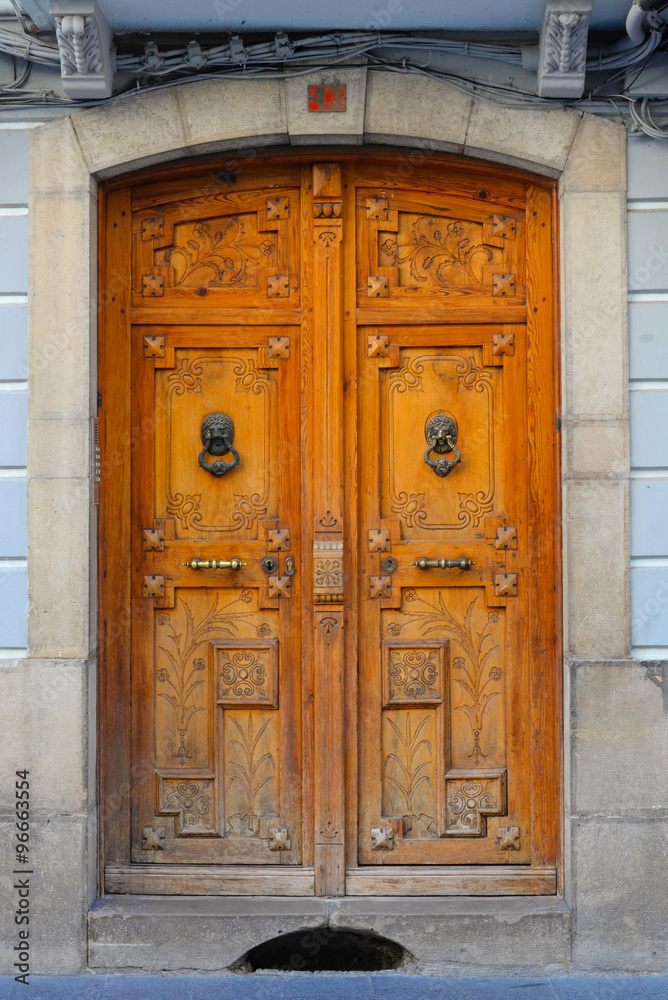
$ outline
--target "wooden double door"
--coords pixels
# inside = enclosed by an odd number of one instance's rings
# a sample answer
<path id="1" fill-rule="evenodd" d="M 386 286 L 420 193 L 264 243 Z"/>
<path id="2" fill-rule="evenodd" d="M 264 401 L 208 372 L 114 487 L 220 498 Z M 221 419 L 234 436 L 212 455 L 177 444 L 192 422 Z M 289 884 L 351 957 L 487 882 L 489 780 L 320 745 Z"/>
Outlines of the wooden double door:
<path id="1" fill-rule="evenodd" d="M 296 154 L 244 164 L 198 164 L 106 190 L 102 210 L 100 373 L 100 603 L 103 871 L 105 892 L 281 895 L 555 893 L 559 817 L 556 452 L 552 191 L 546 183 L 447 159 L 405 169 L 393 153 L 369 158 L 343 153 L 332 161 Z"/>

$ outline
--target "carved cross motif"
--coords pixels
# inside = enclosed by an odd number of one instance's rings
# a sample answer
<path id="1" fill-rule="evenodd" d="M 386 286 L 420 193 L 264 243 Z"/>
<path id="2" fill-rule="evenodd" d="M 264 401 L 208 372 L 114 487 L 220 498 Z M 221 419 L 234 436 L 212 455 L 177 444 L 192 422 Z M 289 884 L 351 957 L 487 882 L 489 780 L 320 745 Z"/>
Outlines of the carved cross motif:
<path id="1" fill-rule="evenodd" d="M 372 828 L 370 832 L 371 843 L 373 850 L 394 850 L 394 832 L 392 828 L 387 827 L 385 828 Z"/>
<path id="2" fill-rule="evenodd" d="M 142 295 L 145 297 L 162 297 L 164 294 L 164 277 L 161 275 L 144 275 L 142 278 Z"/>
<path id="3" fill-rule="evenodd" d="M 514 274 L 500 274 L 498 275 L 493 275 L 493 288 L 492 292 L 493 296 L 509 297 L 515 295 L 515 278 Z"/>
<path id="4" fill-rule="evenodd" d="M 161 827 L 155 828 L 153 827 L 144 827 L 142 831 L 142 850 L 165 850 L 166 827 Z"/>
<path id="5" fill-rule="evenodd" d="M 267 343 L 267 357 L 271 359 L 276 358 L 289 359 L 290 338 L 286 336 L 278 336 L 276 337 L 269 337 Z"/>
<path id="6" fill-rule="evenodd" d="M 389 529 L 369 529 L 368 536 L 369 551 L 373 552 L 390 551 L 390 533 Z"/>
<path id="7" fill-rule="evenodd" d="M 367 349 L 368 357 L 372 358 L 379 357 L 385 357 L 388 355 L 389 339 L 389 335 L 370 334 L 367 338 Z"/>
<path id="8" fill-rule="evenodd" d="M 270 831 L 271 838 L 269 842 L 269 850 L 274 851 L 289 851 L 291 848 L 291 839 L 288 830 L 284 828 L 279 829 L 275 828 L 271 828 Z"/>
<path id="9" fill-rule="evenodd" d="M 289 297 L 289 275 L 274 275 L 272 276 L 268 276 L 267 283 L 267 297 Z"/>
<path id="10" fill-rule="evenodd" d="M 368 276 L 368 297 L 387 297 L 388 295 L 387 276 Z"/>
<path id="11" fill-rule="evenodd" d="M 165 580 L 163 576 L 159 575 L 155 575 L 151 576 L 144 576 L 143 581 L 143 597 L 161 597 L 165 596 Z"/>
<path id="12" fill-rule="evenodd" d="M 512 573 L 510 574 L 497 574 L 495 577 L 495 596 L 517 596 L 517 574 Z"/>
<path id="13" fill-rule="evenodd" d="M 290 576 L 271 576 L 268 578 L 269 590 L 269 598 L 290 598 Z"/>
<path id="14" fill-rule="evenodd" d="M 160 529 L 143 529 L 142 535 L 143 537 L 143 547 L 144 551 L 164 551 L 164 530 Z"/>
<path id="15" fill-rule="evenodd" d="M 507 827 L 499 827 L 497 831 L 497 845 L 499 850 L 521 850 L 520 832 L 520 828 L 516 826 L 509 826 Z"/>
<path id="16" fill-rule="evenodd" d="M 365 214 L 367 219 L 372 220 L 378 220 L 387 221 L 388 217 L 388 199 L 377 197 L 366 198 L 365 209 Z"/>
<path id="17" fill-rule="evenodd" d="M 145 219 L 142 224 L 141 235 L 142 240 L 147 241 L 164 235 L 164 216 L 156 216 Z"/>
<path id="18" fill-rule="evenodd" d="M 266 199 L 266 213 L 267 221 L 283 220 L 289 217 L 289 197 L 274 196 Z"/>
<path id="19" fill-rule="evenodd" d="M 384 576 L 380 577 L 374 576 L 369 577 L 369 597 L 372 598 L 391 597 L 391 583 L 392 581 L 390 576 Z"/>
<path id="20" fill-rule="evenodd" d="M 495 541 L 494 543 L 495 549 L 517 549 L 517 531 L 515 527 L 499 527 L 497 529 Z"/>
<path id="21" fill-rule="evenodd" d="M 492 220 L 492 234 L 495 236 L 500 236 L 505 239 L 515 239 L 516 231 L 516 218 L 503 216 L 495 213 Z"/>
<path id="22" fill-rule="evenodd" d="M 282 529 L 274 529 L 267 531 L 267 543 L 270 551 L 278 551 L 289 550 L 291 546 L 290 535 L 289 529 L 286 528 Z"/>
<path id="23" fill-rule="evenodd" d="M 492 354 L 495 356 L 507 355 L 508 356 L 513 356 L 515 352 L 514 333 L 506 334 L 493 334 L 493 341 Z"/>
<path id="24" fill-rule="evenodd" d="M 165 340 L 164 336 L 144 336 L 143 341 L 143 352 L 145 358 L 164 358 L 165 354 Z"/>

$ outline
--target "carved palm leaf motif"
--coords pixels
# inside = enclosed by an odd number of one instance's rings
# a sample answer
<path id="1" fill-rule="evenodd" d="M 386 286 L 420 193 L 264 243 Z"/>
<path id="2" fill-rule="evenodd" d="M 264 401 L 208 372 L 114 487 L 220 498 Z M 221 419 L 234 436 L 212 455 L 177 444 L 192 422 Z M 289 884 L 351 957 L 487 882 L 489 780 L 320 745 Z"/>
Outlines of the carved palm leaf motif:
<path id="1" fill-rule="evenodd" d="M 384 764 L 384 776 L 401 794 L 405 802 L 407 816 L 415 815 L 414 802 L 416 794 L 421 785 L 426 783 L 433 792 L 433 787 L 430 777 L 423 772 L 430 767 L 433 761 L 431 742 L 422 734 L 430 720 L 430 715 L 425 715 L 413 732 L 412 723 L 412 712 L 408 710 L 405 714 L 405 724 L 403 732 L 391 716 L 387 715 L 387 722 L 393 731 L 397 741 L 397 753 L 392 752 L 387 755 Z"/>
<path id="2" fill-rule="evenodd" d="M 469 721 L 474 738 L 474 746 L 471 755 L 477 767 L 480 757 L 488 756 L 481 750 L 480 741 L 485 713 L 491 701 L 499 695 L 500 691 L 488 690 L 489 686 L 499 681 L 503 675 L 499 667 L 493 666 L 487 670 L 491 658 L 499 648 L 499 644 L 489 645 L 493 640 L 490 631 L 492 625 L 498 624 L 500 617 L 497 611 L 489 612 L 482 630 L 476 631 L 473 622 L 474 612 L 478 597 L 474 598 L 467 608 L 462 622 L 458 621 L 446 607 L 441 590 L 439 591 L 437 608 L 417 595 L 414 590 L 407 590 L 404 595 L 406 600 L 423 606 L 429 610 L 403 612 L 418 623 L 425 634 L 437 633 L 448 635 L 459 647 L 464 655 L 453 657 L 453 666 L 458 675 L 454 678 L 468 697 L 468 703 L 455 706 L 456 710 L 463 712 Z M 399 632 L 403 626 L 399 625 Z"/>
<path id="3" fill-rule="evenodd" d="M 176 603 L 181 606 L 185 622 L 185 632 L 177 632 L 169 616 L 159 615 L 159 622 L 168 626 L 167 644 L 158 647 L 170 664 L 169 668 L 162 667 L 156 671 L 157 681 L 166 688 L 157 695 L 171 704 L 175 713 L 177 728 L 183 745 L 185 735 L 193 715 L 204 710 L 204 706 L 196 705 L 195 693 L 204 682 L 206 675 L 206 664 L 204 658 L 194 656 L 200 647 L 214 637 L 230 636 L 238 630 L 237 621 L 245 618 L 254 612 L 231 612 L 227 610 L 240 602 L 249 603 L 251 598 L 249 591 L 243 591 L 241 596 L 223 608 L 218 609 L 218 594 L 214 599 L 213 605 L 202 621 L 196 623 L 190 609 L 183 599 L 179 598 Z M 184 745 L 175 756 L 179 757 L 183 766 L 187 755 Z"/>
<path id="4" fill-rule="evenodd" d="M 453 273 L 464 274 L 473 285 L 482 285 L 482 265 L 493 261 L 496 247 L 480 242 L 472 242 L 473 230 L 480 227 L 466 224 L 459 219 L 448 223 L 447 219 L 421 216 L 412 226 L 410 241 L 396 245 L 392 239 L 386 240 L 380 249 L 398 265 L 408 262 L 411 277 L 418 282 L 427 282 L 429 275 L 425 272 L 433 272 L 433 279 L 445 286 L 452 283 Z"/>
<path id="5" fill-rule="evenodd" d="M 273 720 L 269 717 L 255 733 L 253 713 L 249 713 L 245 729 L 241 725 L 235 715 L 227 714 L 228 721 L 233 724 L 237 735 L 232 738 L 228 745 L 227 769 L 230 773 L 228 789 L 236 784 L 242 791 L 246 801 L 247 811 L 245 817 L 238 814 L 229 817 L 230 820 L 247 818 L 248 832 L 252 835 L 258 831 L 258 795 L 262 788 L 274 780 L 276 767 L 273 755 L 269 752 L 258 752 L 263 737 Z M 232 829 L 238 828 L 239 824 L 232 823 Z"/>
<path id="6" fill-rule="evenodd" d="M 219 229 L 212 233 L 209 223 L 201 222 L 193 226 L 190 238 L 181 245 L 177 245 L 165 251 L 164 260 L 174 268 L 174 286 L 182 285 L 196 272 L 203 272 L 199 281 L 209 287 L 226 286 L 242 283 L 247 276 L 249 263 L 258 266 L 275 252 L 275 244 L 267 239 L 258 245 L 245 241 L 245 226 L 237 216 L 222 221 Z"/>

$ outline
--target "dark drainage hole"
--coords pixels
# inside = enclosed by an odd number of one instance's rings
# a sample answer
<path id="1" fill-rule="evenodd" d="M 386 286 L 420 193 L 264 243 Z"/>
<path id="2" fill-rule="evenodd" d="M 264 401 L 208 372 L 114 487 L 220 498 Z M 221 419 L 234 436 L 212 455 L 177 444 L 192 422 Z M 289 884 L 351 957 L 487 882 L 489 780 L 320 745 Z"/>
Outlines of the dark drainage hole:
<path id="1" fill-rule="evenodd" d="M 250 950 L 235 966 L 237 971 L 251 972 L 266 970 L 318 972 L 374 972 L 401 968 L 413 958 L 403 947 L 385 938 L 368 934 L 330 929 L 326 927 L 283 935 L 263 943 Z"/>

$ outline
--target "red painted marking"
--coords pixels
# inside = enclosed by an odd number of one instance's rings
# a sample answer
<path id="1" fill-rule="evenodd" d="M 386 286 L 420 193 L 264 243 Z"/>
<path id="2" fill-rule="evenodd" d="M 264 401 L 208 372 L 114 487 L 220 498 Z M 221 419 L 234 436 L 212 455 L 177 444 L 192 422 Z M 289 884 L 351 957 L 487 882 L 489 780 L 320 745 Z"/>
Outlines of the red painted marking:
<path id="1" fill-rule="evenodd" d="M 316 112 L 344 112 L 346 109 L 346 90 L 345 85 L 309 85 L 309 111 Z"/>

